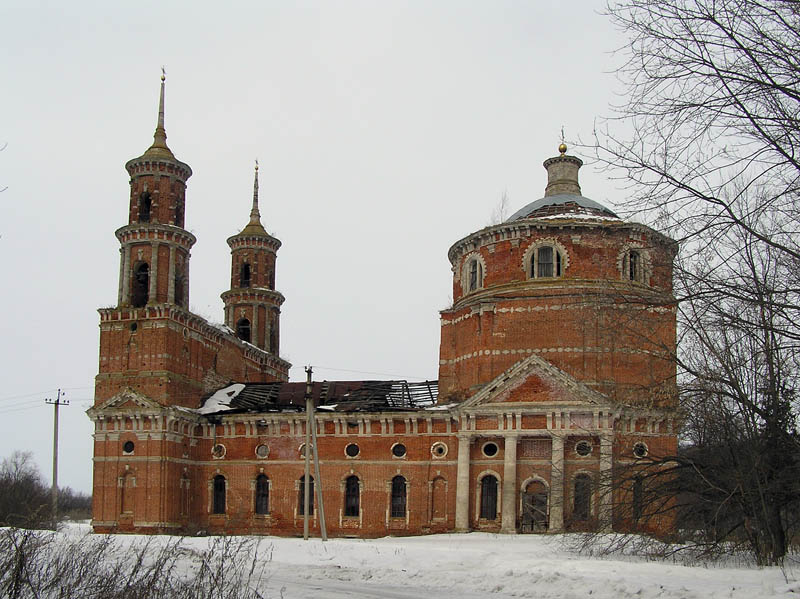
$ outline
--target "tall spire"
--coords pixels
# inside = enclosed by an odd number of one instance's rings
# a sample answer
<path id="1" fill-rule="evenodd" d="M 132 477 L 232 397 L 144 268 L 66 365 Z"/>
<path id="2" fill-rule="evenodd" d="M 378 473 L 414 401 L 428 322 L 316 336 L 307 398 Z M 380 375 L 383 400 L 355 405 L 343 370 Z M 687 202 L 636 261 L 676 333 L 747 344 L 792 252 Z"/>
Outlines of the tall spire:
<path id="1" fill-rule="evenodd" d="M 260 214 L 258 206 L 258 194 L 259 190 L 258 173 L 259 167 L 257 158 L 255 164 L 253 198 L 252 207 L 250 215 L 250 224 L 261 225 Z"/>
<path id="2" fill-rule="evenodd" d="M 174 157 L 166 142 L 167 137 L 164 124 L 165 118 L 165 110 L 164 106 L 165 92 L 165 70 L 163 66 L 162 69 L 157 125 L 154 135 L 154 142 L 145 154 L 165 154 L 170 157 Z"/>
<path id="3" fill-rule="evenodd" d="M 262 224 L 258 204 L 258 193 L 259 189 L 258 176 L 259 165 L 256 159 L 255 164 L 253 195 L 252 207 L 250 214 L 250 219 L 248 223 L 239 235 L 245 235 L 268 236 Z"/>

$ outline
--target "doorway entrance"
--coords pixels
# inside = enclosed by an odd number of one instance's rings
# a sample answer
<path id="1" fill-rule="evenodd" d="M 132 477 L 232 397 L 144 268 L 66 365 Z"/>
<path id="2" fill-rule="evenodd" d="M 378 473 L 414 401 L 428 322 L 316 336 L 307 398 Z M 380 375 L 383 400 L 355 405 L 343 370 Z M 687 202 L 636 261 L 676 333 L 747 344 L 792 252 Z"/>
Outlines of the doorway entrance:
<path id="1" fill-rule="evenodd" d="M 546 532 L 548 529 L 548 492 L 546 487 L 542 481 L 532 481 L 524 489 L 521 496 L 521 532 Z"/>

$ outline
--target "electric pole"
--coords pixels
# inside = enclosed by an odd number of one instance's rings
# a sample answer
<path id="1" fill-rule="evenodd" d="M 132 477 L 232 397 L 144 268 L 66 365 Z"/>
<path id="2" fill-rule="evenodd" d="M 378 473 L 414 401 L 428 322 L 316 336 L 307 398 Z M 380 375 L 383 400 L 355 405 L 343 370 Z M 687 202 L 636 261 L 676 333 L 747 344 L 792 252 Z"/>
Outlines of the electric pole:
<path id="1" fill-rule="evenodd" d="M 61 399 L 65 395 L 59 387 L 56 400 L 49 399 L 45 399 L 45 403 L 53 405 L 54 409 L 53 449 L 52 485 L 51 492 L 51 511 L 53 527 L 55 529 L 57 525 L 58 511 L 58 480 L 57 476 L 58 468 L 58 445 L 59 413 L 59 406 L 64 405 L 69 405 L 68 401 Z"/>

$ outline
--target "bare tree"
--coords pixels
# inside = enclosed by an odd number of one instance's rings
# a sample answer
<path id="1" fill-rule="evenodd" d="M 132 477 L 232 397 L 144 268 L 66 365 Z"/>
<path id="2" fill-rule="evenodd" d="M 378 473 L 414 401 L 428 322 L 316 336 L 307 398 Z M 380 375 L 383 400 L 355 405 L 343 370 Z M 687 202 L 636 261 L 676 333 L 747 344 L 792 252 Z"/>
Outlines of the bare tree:
<path id="1" fill-rule="evenodd" d="M 39 527 L 45 524 L 48 514 L 48 502 L 49 492 L 30 452 L 15 451 L 0 463 L 0 524 L 5 525 Z"/>
<path id="2" fill-rule="evenodd" d="M 613 169 L 621 169 L 631 186 L 627 209 L 651 220 L 681 243 L 682 251 L 676 269 L 675 291 L 680 302 L 678 367 L 682 406 L 686 417 L 681 449 L 676 456 L 649 456 L 615 472 L 616 496 L 621 505 L 615 513 L 646 529 L 649 519 L 675 517 L 678 528 L 689 531 L 696 546 L 712 552 L 744 546 L 762 563 L 780 563 L 797 528 L 800 469 L 796 423 L 800 330 L 800 193 L 800 10 L 797 3 L 780 0 L 622 0 L 608 6 L 612 20 L 630 36 L 620 77 L 627 86 L 628 102 L 597 130 L 596 150 L 600 159 Z"/>

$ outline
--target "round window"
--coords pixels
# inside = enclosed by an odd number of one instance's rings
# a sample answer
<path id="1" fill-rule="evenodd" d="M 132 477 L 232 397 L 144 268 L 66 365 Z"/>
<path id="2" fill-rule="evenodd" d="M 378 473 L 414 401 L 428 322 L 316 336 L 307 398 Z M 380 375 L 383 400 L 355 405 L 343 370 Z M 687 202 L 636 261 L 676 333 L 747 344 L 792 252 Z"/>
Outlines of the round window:
<path id="1" fill-rule="evenodd" d="M 220 444 L 216 444 L 212 449 L 212 456 L 217 459 L 224 457 L 226 453 L 226 449 L 224 445 Z"/>
<path id="2" fill-rule="evenodd" d="M 648 456 L 648 448 L 646 444 L 642 442 L 636 442 L 633 447 L 633 453 L 636 458 L 642 458 Z"/>
<path id="3" fill-rule="evenodd" d="M 130 330 L 133 334 L 134 333 L 137 331 L 138 327 L 138 323 L 134 322 L 130 324 Z"/>
<path id="4" fill-rule="evenodd" d="M 346 455 L 351 458 L 356 458 L 359 454 L 360 450 L 357 444 L 351 443 L 346 446 L 345 451 Z"/>
<path id="5" fill-rule="evenodd" d="M 484 455 L 488 457 L 493 457 L 497 455 L 499 449 L 496 443 L 492 442 L 488 442 L 483 445 L 482 450 Z"/>
<path id="6" fill-rule="evenodd" d="M 575 447 L 575 451 L 579 456 L 584 457 L 590 455 L 592 451 L 592 446 L 590 442 L 586 441 L 579 441 Z"/>
<path id="7" fill-rule="evenodd" d="M 133 453 L 135 447 L 134 442 L 129 440 L 130 441 L 126 441 L 123 445 L 123 452 L 128 454 Z"/>
<path id="8" fill-rule="evenodd" d="M 431 452 L 434 458 L 442 458 L 446 456 L 448 450 L 447 445 L 441 442 L 438 442 L 433 444 L 431 448 Z"/>
<path id="9" fill-rule="evenodd" d="M 269 450 L 268 446 L 264 444 L 259 444 L 256 448 L 255 452 L 258 458 L 267 458 L 269 454 Z"/>
<path id="10" fill-rule="evenodd" d="M 392 446 L 392 453 L 394 457 L 401 458 L 406 455 L 406 448 L 404 444 L 400 443 L 397 443 Z"/>

